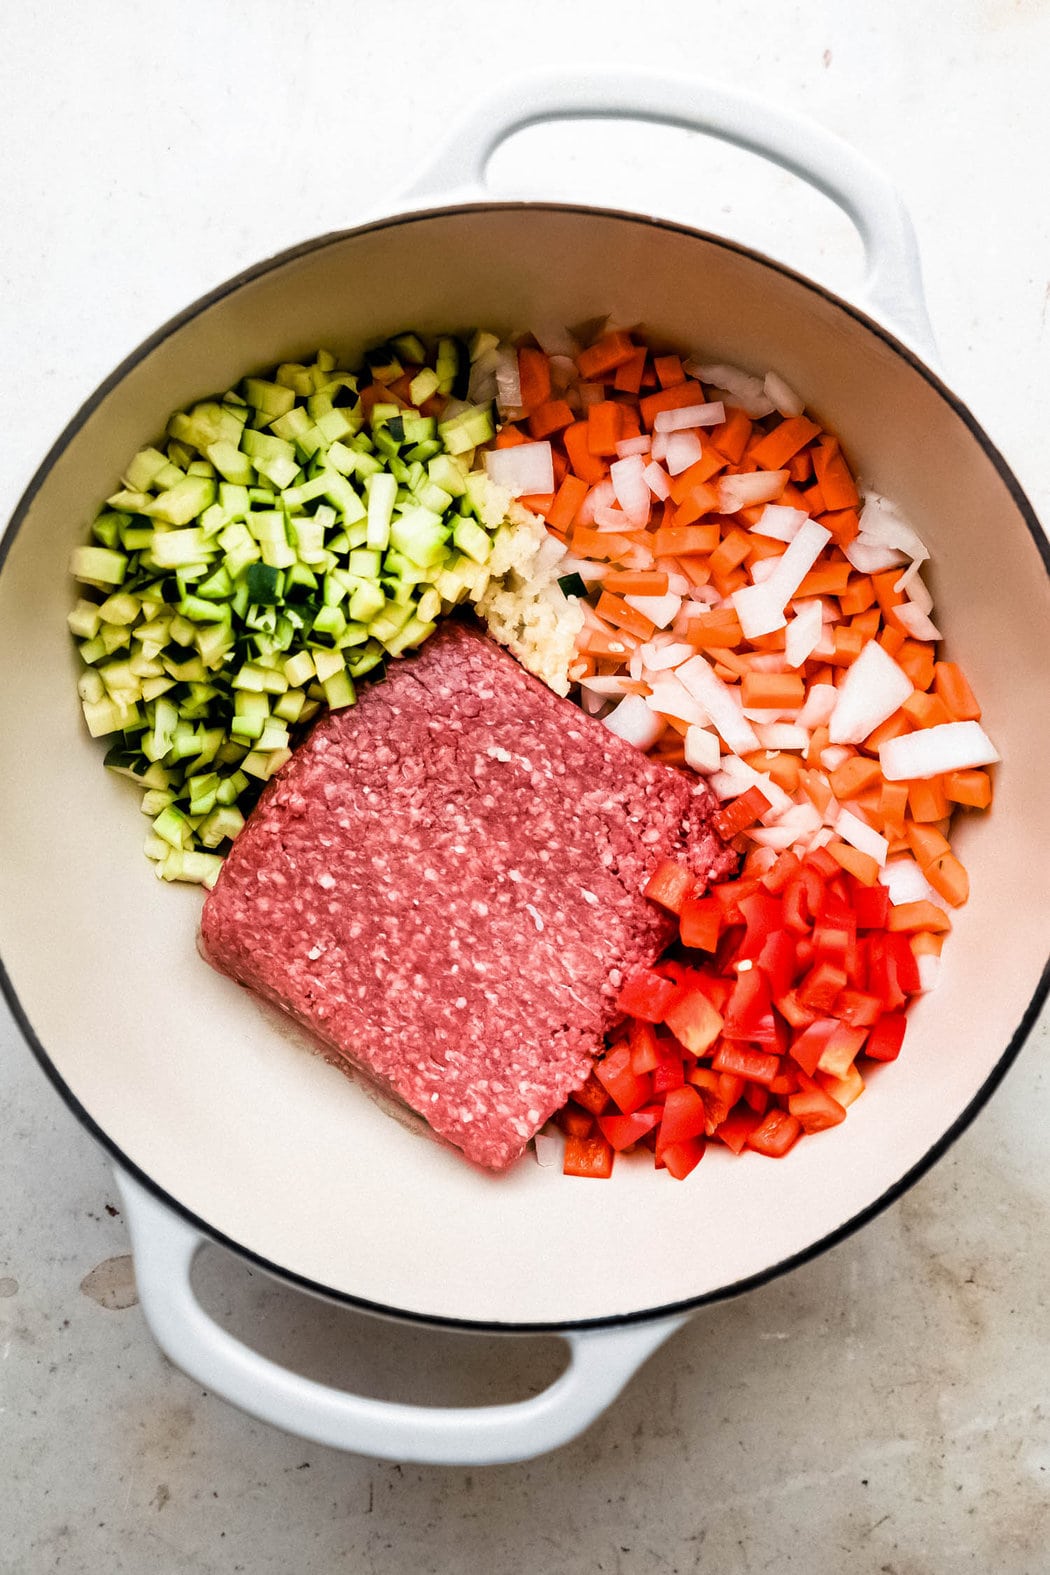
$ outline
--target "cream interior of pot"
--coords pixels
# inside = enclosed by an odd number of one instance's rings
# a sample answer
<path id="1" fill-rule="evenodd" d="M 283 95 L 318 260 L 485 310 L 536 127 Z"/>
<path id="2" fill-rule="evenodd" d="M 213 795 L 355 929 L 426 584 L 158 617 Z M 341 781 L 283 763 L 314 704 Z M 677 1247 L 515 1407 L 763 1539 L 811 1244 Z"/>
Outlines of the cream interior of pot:
<path id="1" fill-rule="evenodd" d="M 334 1291 L 413 1314 L 511 1324 L 599 1319 L 683 1302 L 729 1287 L 809 1249 L 874 1203 L 926 1157 L 979 1094 L 1019 1028 L 1050 952 L 1047 678 L 1050 673 L 1050 581 L 1010 485 L 956 405 L 879 334 L 805 282 L 717 241 L 632 218 L 579 210 L 508 206 L 447 212 L 348 233 L 247 280 L 173 330 L 124 374 L 68 441 L 30 505 L 0 576 L 0 954 L 23 1012 L 61 1080 L 112 1144 L 189 1212 L 274 1266 Z M 937 620 L 984 702 L 986 724 L 1003 755 L 992 814 L 967 820 L 958 840 L 974 891 L 945 949 L 942 985 L 917 1005 L 901 1061 L 876 1072 L 843 1126 L 800 1144 L 783 1162 L 713 1150 L 684 1185 L 654 1171 L 648 1156 L 619 1161 L 611 1183 L 570 1180 L 526 1157 L 508 1176 L 487 1176 L 385 1112 L 365 1091 L 308 1053 L 294 1031 L 200 961 L 194 946 L 201 893 L 160 884 L 139 849 L 146 829 L 133 787 L 102 769 L 102 746 L 86 737 L 75 692 L 77 664 L 64 620 L 75 590 L 65 571 L 69 553 L 136 447 L 157 438 L 171 409 L 229 386 L 245 372 L 325 346 L 350 357 L 391 331 L 574 323 L 601 314 L 761 372 L 774 366 L 840 436 L 863 481 L 896 499 L 933 550 Z M 527 978 L 505 982 L 527 1000 Z"/>

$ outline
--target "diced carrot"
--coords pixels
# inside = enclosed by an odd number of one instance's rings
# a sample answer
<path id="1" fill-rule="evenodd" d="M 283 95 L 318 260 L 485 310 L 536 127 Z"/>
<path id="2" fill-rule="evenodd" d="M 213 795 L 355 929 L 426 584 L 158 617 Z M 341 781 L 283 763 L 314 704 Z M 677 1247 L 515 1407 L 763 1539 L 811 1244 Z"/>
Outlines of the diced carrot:
<path id="1" fill-rule="evenodd" d="M 856 509 L 849 509 L 824 511 L 819 517 L 819 523 L 831 532 L 834 543 L 842 549 L 851 543 L 859 532 L 859 518 Z"/>
<path id="2" fill-rule="evenodd" d="M 593 484 L 603 480 L 608 471 L 604 460 L 592 454 L 589 443 L 589 420 L 582 420 L 576 422 L 564 431 L 563 438 L 573 473 L 583 480 Z"/>
<path id="3" fill-rule="evenodd" d="M 822 595 L 840 595 L 846 591 L 849 579 L 852 572 L 851 566 L 845 558 L 819 563 L 806 575 L 795 594 L 799 598 Z"/>
<path id="4" fill-rule="evenodd" d="M 672 478 L 670 484 L 670 494 L 675 503 L 682 504 L 692 497 L 697 487 L 710 480 L 717 472 L 725 467 L 726 462 L 721 453 L 709 445 L 705 445 L 700 459 L 677 476 Z"/>
<path id="5" fill-rule="evenodd" d="M 647 430 L 652 431 L 656 415 L 662 411 L 676 409 L 704 402 L 704 395 L 700 384 L 691 379 L 672 388 L 661 389 L 658 393 L 643 396 L 640 401 L 639 410 L 642 423 Z"/>
<path id="6" fill-rule="evenodd" d="M 689 619 L 685 639 L 700 649 L 734 649 L 744 639 L 736 611 L 730 608 L 712 610 Z"/>
<path id="7" fill-rule="evenodd" d="M 518 364 L 521 405 L 526 412 L 531 412 L 551 399 L 551 379 L 549 358 L 542 349 L 522 346 L 518 352 Z"/>
<path id="8" fill-rule="evenodd" d="M 674 510 L 673 524 L 682 527 L 688 526 L 717 508 L 717 495 L 710 485 L 698 483 L 692 486 L 688 494 Z"/>
<path id="9" fill-rule="evenodd" d="M 621 570 L 608 573 L 603 582 L 603 589 L 618 595 L 659 596 L 666 594 L 670 577 L 665 570 L 641 570 L 629 571 Z"/>
<path id="10" fill-rule="evenodd" d="M 875 606 L 865 611 L 853 615 L 850 620 L 850 626 L 855 630 L 860 632 L 865 642 L 869 642 L 876 637 L 881 623 L 881 611 Z"/>
<path id="11" fill-rule="evenodd" d="M 624 634 L 612 629 L 599 630 L 592 627 L 584 627 L 578 638 L 578 650 L 587 655 L 602 658 L 617 658 L 622 661 L 634 648 L 634 643 Z"/>
<path id="12" fill-rule="evenodd" d="M 723 670 L 722 675 L 728 682 L 736 682 L 751 670 L 748 658 L 740 653 L 728 648 L 718 648 L 716 660 Z"/>
<path id="13" fill-rule="evenodd" d="M 834 797 L 840 801 L 853 799 L 881 780 L 881 772 L 878 762 L 860 755 L 852 755 L 831 773 L 829 778 Z"/>
<path id="14" fill-rule="evenodd" d="M 879 635 L 878 642 L 887 654 L 895 658 L 906 640 L 906 633 L 901 629 L 888 624 Z M 883 617 L 888 616 L 883 607 Z"/>
<path id="15" fill-rule="evenodd" d="M 547 515 L 547 525 L 564 532 L 570 529 L 589 490 L 586 482 L 571 474 L 567 474 L 558 489 L 552 506 Z"/>
<path id="16" fill-rule="evenodd" d="M 813 464 L 811 450 L 804 448 L 791 457 L 787 463 L 787 468 L 792 482 L 798 485 L 811 481 L 813 475 Z"/>
<path id="17" fill-rule="evenodd" d="M 634 403 L 627 401 L 617 401 L 620 410 L 621 430 L 621 440 L 636 438 L 642 435 L 640 423 Z"/>
<path id="18" fill-rule="evenodd" d="M 769 710 L 800 708 L 805 701 L 805 687 L 801 676 L 796 673 L 773 673 L 750 671 L 742 678 L 741 691 L 744 707 Z"/>
<path id="19" fill-rule="evenodd" d="M 647 353 L 646 346 L 638 346 L 627 359 L 616 368 L 612 386 L 618 391 L 637 395 L 641 388 Z"/>
<path id="20" fill-rule="evenodd" d="M 592 455 L 608 458 L 616 458 L 617 444 L 621 441 L 622 431 L 621 405 L 610 401 L 603 401 L 592 405 L 588 413 L 588 446 Z"/>
<path id="21" fill-rule="evenodd" d="M 818 684 L 833 685 L 836 680 L 836 671 L 829 663 L 810 668 L 808 675 L 808 681 L 811 685 Z"/>
<path id="22" fill-rule="evenodd" d="M 956 856 L 949 852 L 944 854 L 929 865 L 925 872 L 928 882 L 941 897 L 953 906 L 961 906 L 967 901 L 969 894 L 969 879 L 965 867 Z"/>
<path id="23" fill-rule="evenodd" d="M 825 724 L 814 728 L 811 734 L 810 743 L 806 753 L 806 760 L 811 767 L 818 768 L 821 763 L 820 757 L 824 749 L 828 747 L 830 742 L 829 731 Z"/>
<path id="24" fill-rule="evenodd" d="M 602 561 L 619 561 L 630 555 L 633 549 L 633 544 L 627 536 L 612 532 L 600 532 L 576 526 L 570 541 L 570 548 L 574 555 L 581 558 Z"/>
<path id="25" fill-rule="evenodd" d="M 873 574 L 872 578 L 877 599 L 882 610 L 884 618 L 888 626 L 898 630 L 906 636 L 907 632 L 896 617 L 895 609 L 906 600 L 904 593 L 895 589 L 901 573 L 898 568 Z"/>
<path id="26" fill-rule="evenodd" d="M 565 400 L 558 399 L 545 401 L 532 410 L 528 420 L 530 434 L 534 440 L 541 440 L 572 425 L 575 420 L 573 412 Z"/>
<path id="27" fill-rule="evenodd" d="M 496 436 L 494 447 L 501 449 L 509 448 L 522 445 L 530 441 L 529 437 L 517 426 L 512 423 L 506 423 Z"/>
<path id="28" fill-rule="evenodd" d="M 944 932 L 939 933 L 920 930 L 911 934 L 909 941 L 913 954 L 917 957 L 924 955 L 940 956 L 943 950 L 944 938 Z"/>
<path id="29" fill-rule="evenodd" d="M 800 769 L 800 785 L 803 792 L 822 816 L 831 802 L 832 793 L 829 783 L 822 771 L 811 769 Z"/>
<path id="30" fill-rule="evenodd" d="M 876 755 L 883 744 L 912 730 L 910 722 L 902 710 L 897 710 L 889 718 L 872 732 L 864 742 L 864 750 Z"/>
<path id="31" fill-rule="evenodd" d="M 611 593 L 604 590 L 596 606 L 597 615 L 618 629 L 627 631 L 642 640 L 650 639 L 656 628 L 655 624 L 642 613 Z"/>
<path id="32" fill-rule="evenodd" d="M 872 886 L 876 884 L 881 873 L 879 864 L 873 856 L 863 852 L 847 843 L 833 840 L 827 844 L 827 851 L 836 862 L 845 870 L 866 886 Z"/>
<path id="33" fill-rule="evenodd" d="M 933 826 L 909 820 L 905 823 L 904 834 L 918 864 L 924 869 L 936 860 L 951 852 L 950 844 L 943 834 Z"/>
<path id="34" fill-rule="evenodd" d="M 941 777 L 908 782 L 908 796 L 911 815 L 914 820 L 921 823 L 936 822 L 947 818 L 950 812 L 950 807 Z"/>
<path id="35" fill-rule="evenodd" d="M 745 532 L 734 526 L 729 529 L 711 557 L 710 566 L 712 573 L 715 577 L 727 575 L 742 564 L 748 556 L 752 545 L 752 540 Z"/>
<path id="36" fill-rule="evenodd" d="M 597 378 L 624 365 L 634 357 L 637 348 L 627 332 L 613 331 L 602 336 L 590 347 L 577 355 L 577 365 L 582 376 L 588 379 Z"/>
<path id="37" fill-rule="evenodd" d="M 710 430 L 710 440 L 714 447 L 732 463 L 739 463 L 742 457 L 753 430 L 753 423 L 744 411 L 738 407 L 731 406 L 726 409 L 726 416 L 724 421 Z"/>
<path id="38" fill-rule="evenodd" d="M 729 598 L 738 590 L 743 589 L 750 584 L 746 571 L 741 567 L 719 574 L 712 572 L 712 581 L 723 598 Z"/>
<path id="39" fill-rule="evenodd" d="M 551 493 L 522 495 L 517 500 L 522 506 L 546 520 L 554 502 L 555 494 Z"/>
<path id="40" fill-rule="evenodd" d="M 827 508 L 832 511 L 855 508 L 860 500 L 854 480 L 842 453 L 837 438 L 825 433 L 812 448 L 814 470 Z"/>
<path id="41" fill-rule="evenodd" d="M 652 547 L 656 557 L 681 557 L 693 554 L 710 554 L 719 546 L 720 530 L 718 525 L 701 526 L 678 526 L 662 527 L 653 533 Z"/>
<path id="42" fill-rule="evenodd" d="M 875 600 L 875 589 L 870 575 L 851 575 L 844 590 L 839 594 L 840 610 L 844 617 L 856 616 L 871 608 Z M 878 613 L 881 619 L 881 608 Z"/>
<path id="43" fill-rule="evenodd" d="M 926 899 L 905 904 L 891 905 L 885 927 L 891 932 L 906 933 L 920 930 L 938 932 L 945 932 L 951 930 L 951 922 L 946 912 Z"/>
<path id="44" fill-rule="evenodd" d="M 966 678 L 958 664 L 949 662 L 937 662 L 934 666 L 934 684 L 936 693 L 950 714 L 951 719 L 958 721 L 968 720 L 979 721 L 983 712 L 974 695 Z"/>
<path id="45" fill-rule="evenodd" d="M 918 729 L 951 722 L 953 719 L 943 702 L 936 694 L 930 694 L 915 690 L 911 696 L 900 707 Z"/>
<path id="46" fill-rule="evenodd" d="M 662 389 L 678 386 L 685 381 L 685 375 L 680 357 L 674 354 L 653 357 L 653 367 L 659 384 Z"/>
<path id="47" fill-rule="evenodd" d="M 895 660 L 911 680 L 916 690 L 927 691 L 934 679 L 934 647 L 927 642 L 908 639 L 904 642 L 896 656 Z"/>
<path id="48" fill-rule="evenodd" d="M 784 419 L 761 439 L 750 451 L 752 458 L 760 468 L 774 471 L 783 468 L 787 461 L 821 431 L 819 425 L 805 416 L 797 416 Z"/>
<path id="49" fill-rule="evenodd" d="M 819 484 L 815 483 L 802 491 L 803 507 L 807 513 L 815 517 L 828 511 L 826 502 Z"/>
<path id="50" fill-rule="evenodd" d="M 802 767 L 797 755 L 782 751 L 771 759 L 766 769 L 772 781 L 784 791 L 793 796 L 799 789 Z"/>
<path id="51" fill-rule="evenodd" d="M 983 809 L 988 807 L 992 801 L 992 787 L 991 780 L 987 772 L 977 769 L 968 769 L 952 772 L 947 775 L 945 784 L 947 797 L 951 802 L 965 806 Z"/>
<path id="52" fill-rule="evenodd" d="M 833 634 L 834 652 L 828 659 L 831 664 L 838 667 L 848 666 L 858 657 L 865 643 L 865 636 L 861 630 L 848 625 L 835 625 Z"/>
<path id="53" fill-rule="evenodd" d="M 787 544 L 772 538 L 759 535 L 751 535 L 749 539 L 749 548 L 745 562 L 751 567 L 755 562 L 770 558 L 783 556 L 787 549 Z"/>

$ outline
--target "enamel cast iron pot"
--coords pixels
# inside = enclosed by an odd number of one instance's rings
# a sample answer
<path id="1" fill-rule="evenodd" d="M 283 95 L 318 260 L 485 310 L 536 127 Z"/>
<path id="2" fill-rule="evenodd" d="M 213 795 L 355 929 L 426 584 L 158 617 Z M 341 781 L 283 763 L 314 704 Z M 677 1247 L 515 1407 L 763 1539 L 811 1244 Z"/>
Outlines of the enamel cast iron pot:
<path id="1" fill-rule="evenodd" d="M 255 1415 L 323 1444 L 400 1460 L 477 1463 L 529 1458 L 574 1437 L 614 1399 L 637 1366 L 698 1307 L 761 1283 L 842 1239 L 915 1182 L 976 1114 L 1010 1065 L 1047 992 L 1050 916 L 1045 687 L 1050 670 L 1050 554 L 1021 489 L 973 416 L 934 372 L 912 230 L 891 188 L 845 144 L 751 101 L 692 81 L 621 77 L 528 80 L 475 111 L 395 214 L 304 244 L 233 279 L 158 331 L 115 371 L 71 422 L 30 485 L 0 547 L 0 738 L 0 959 L 5 990 L 27 1042 L 68 1104 L 113 1157 L 130 1224 L 142 1309 L 162 1349 L 199 1382 Z M 526 1158 L 508 1175 L 489 1177 L 393 1119 L 196 954 L 199 890 L 160 885 L 141 853 L 135 794 L 102 767 L 100 746 L 85 735 L 76 694 L 77 659 L 66 630 L 68 555 L 135 450 L 156 438 L 171 410 L 234 384 L 245 372 L 325 348 L 347 357 L 408 324 L 424 331 L 578 322 L 604 313 L 716 359 L 781 373 L 840 437 L 863 483 L 894 499 L 931 548 L 937 613 L 985 706 L 985 722 L 1003 757 L 992 814 L 964 825 L 959 844 L 974 894 L 956 918 L 938 990 L 917 1002 L 902 1060 L 876 1073 L 846 1122 L 775 1161 L 714 1151 L 684 1185 L 641 1165 L 621 1164 L 609 1183 L 572 1182 Z M 754 251 L 672 223 L 589 207 L 489 201 L 483 181 L 489 155 L 511 132 L 541 120 L 598 116 L 661 121 L 724 138 L 783 165 L 835 199 L 858 227 L 868 256 L 867 314 Z M 326 1388 L 263 1359 L 216 1325 L 195 1300 L 189 1269 L 207 1237 L 302 1289 L 392 1318 L 491 1332 L 557 1331 L 570 1345 L 570 1366 L 548 1391 L 523 1403 L 465 1411 L 394 1405 Z"/>

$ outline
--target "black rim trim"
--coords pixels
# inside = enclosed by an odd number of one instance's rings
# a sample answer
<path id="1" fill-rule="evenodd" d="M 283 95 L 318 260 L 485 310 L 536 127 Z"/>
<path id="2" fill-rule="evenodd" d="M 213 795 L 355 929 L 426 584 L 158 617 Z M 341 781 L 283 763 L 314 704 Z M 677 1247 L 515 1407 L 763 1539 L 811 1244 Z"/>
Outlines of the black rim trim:
<path id="1" fill-rule="evenodd" d="M 287 1284 L 356 1310 L 417 1325 L 484 1334 L 552 1335 L 641 1324 L 692 1312 L 752 1291 L 817 1258 L 855 1233 L 900 1199 L 946 1153 L 991 1098 L 1014 1063 L 1050 992 L 1050 959 L 1045 966 L 1029 1004 L 1008 1045 L 968 1106 L 923 1158 L 872 1203 L 810 1246 L 740 1281 L 696 1297 L 635 1312 L 587 1319 L 522 1323 L 467 1319 L 409 1311 L 343 1292 L 282 1267 L 222 1233 L 180 1203 L 127 1156 L 81 1104 L 59 1074 L 23 1010 L 4 963 L 0 957 L 0 987 L 22 1035 L 44 1073 L 78 1121 L 129 1175 L 206 1239 L 215 1243 Z M 422 210 L 377 220 L 301 243 L 239 273 L 174 316 L 126 357 L 84 402 L 52 446 L 29 483 L 0 542 L 0 570 L 34 500 L 58 459 L 95 410 L 132 369 L 188 322 L 248 284 L 300 258 L 355 236 L 452 215 L 498 211 L 548 211 L 613 218 L 701 240 L 771 269 L 842 311 L 902 358 L 953 409 L 995 469 L 1022 516 L 1049 576 L 1050 545 L 1028 500 L 1004 458 L 967 407 L 914 352 L 874 319 L 814 280 L 748 246 L 681 224 L 621 210 L 548 202 L 485 202 Z"/>

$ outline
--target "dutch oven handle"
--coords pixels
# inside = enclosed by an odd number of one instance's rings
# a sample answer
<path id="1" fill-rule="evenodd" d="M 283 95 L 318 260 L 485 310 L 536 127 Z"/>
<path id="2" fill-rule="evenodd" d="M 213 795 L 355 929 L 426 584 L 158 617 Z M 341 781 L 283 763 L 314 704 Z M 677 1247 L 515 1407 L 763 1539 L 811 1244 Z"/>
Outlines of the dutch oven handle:
<path id="1" fill-rule="evenodd" d="M 498 147 L 512 135 L 530 126 L 565 119 L 631 119 L 671 125 L 711 136 L 756 153 L 806 181 L 836 203 L 852 221 L 864 246 L 867 270 L 862 293 L 867 303 L 931 362 L 937 355 L 925 304 L 918 247 L 912 223 L 899 194 L 882 172 L 849 144 L 808 119 L 785 112 L 753 96 L 705 80 L 673 75 L 594 69 L 578 75 L 543 72 L 502 83 L 477 102 L 402 195 L 414 202 L 437 196 L 443 201 L 476 199 L 483 192 L 487 164 Z"/>
<path id="2" fill-rule="evenodd" d="M 398 1462 L 466 1466 L 508 1463 L 534 1458 L 574 1439 L 610 1405 L 643 1362 L 686 1320 L 682 1316 L 604 1329 L 564 1332 L 571 1364 L 547 1390 L 522 1402 L 472 1408 L 443 1408 L 387 1402 L 359 1396 L 304 1378 L 255 1352 L 216 1323 L 199 1304 L 190 1281 L 193 1262 L 207 1238 L 119 1168 L 115 1171 L 130 1233 L 140 1305 L 154 1339 L 169 1358 L 196 1382 L 257 1418 L 318 1444 Z"/>

